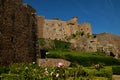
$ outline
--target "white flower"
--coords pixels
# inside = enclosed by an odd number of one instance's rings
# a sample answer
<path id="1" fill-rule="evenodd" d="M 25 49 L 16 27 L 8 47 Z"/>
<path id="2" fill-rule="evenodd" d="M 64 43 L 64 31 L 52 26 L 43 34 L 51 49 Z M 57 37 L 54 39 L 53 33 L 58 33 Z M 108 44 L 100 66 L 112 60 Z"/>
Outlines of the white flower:
<path id="1" fill-rule="evenodd" d="M 48 52 L 46 52 L 46 55 L 50 53 Z"/>
<path id="2" fill-rule="evenodd" d="M 50 74 L 52 77 L 53 73 L 53 72 L 51 72 Z"/>
<path id="3" fill-rule="evenodd" d="M 28 67 L 25 67 L 25 70 L 28 70 Z"/>
<path id="4" fill-rule="evenodd" d="M 45 68 L 45 71 L 47 71 L 47 68 Z"/>
<path id="5" fill-rule="evenodd" d="M 35 64 L 35 62 L 32 63 Z"/>
<path id="6" fill-rule="evenodd" d="M 57 72 L 56 77 L 59 77 L 59 73 L 58 74 Z"/>

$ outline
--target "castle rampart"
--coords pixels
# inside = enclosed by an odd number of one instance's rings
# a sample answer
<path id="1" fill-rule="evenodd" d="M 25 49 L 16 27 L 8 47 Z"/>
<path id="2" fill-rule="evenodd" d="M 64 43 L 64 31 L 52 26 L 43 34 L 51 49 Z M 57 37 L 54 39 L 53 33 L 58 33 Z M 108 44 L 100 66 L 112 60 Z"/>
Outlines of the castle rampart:
<path id="1" fill-rule="evenodd" d="M 78 32 L 81 32 L 85 34 L 85 35 L 90 34 L 88 35 L 92 35 L 91 25 L 89 23 L 85 23 L 79 24 L 78 22 L 78 18 L 76 17 L 74 17 L 70 20 L 66 21 L 62 21 L 57 18 L 56 18 L 52 20 L 43 19 L 45 18 L 43 17 L 38 16 L 38 22 L 39 32 L 40 30 L 39 34 L 39 38 L 44 38 L 55 39 L 64 40 L 72 34 L 74 34 Z"/>

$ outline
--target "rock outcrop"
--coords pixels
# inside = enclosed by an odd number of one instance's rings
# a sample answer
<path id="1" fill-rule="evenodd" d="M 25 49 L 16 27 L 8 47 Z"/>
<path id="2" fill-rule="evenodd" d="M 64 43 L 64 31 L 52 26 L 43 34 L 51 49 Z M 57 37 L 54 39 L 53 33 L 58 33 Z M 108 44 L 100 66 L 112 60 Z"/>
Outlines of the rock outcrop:
<path id="1" fill-rule="evenodd" d="M 99 48 L 97 49 L 100 49 L 108 55 L 112 56 L 116 58 L 120 57 L 120 37 L 109 33 L 104 32 L 106 33 L 103 33 L 96 35 L 96 37 L 99 43 Z"/>
<path id="2" fill-rule="evenodd" d="M 32 7 L 27 4 L 22 4 L 22 0 L 0 0 L 0 65 L 7 65 L 11 63 L 20 62 L 30 62 L 35 61 L 36 57 L 36 54 L 39 53 L 37 43 L 37 28 L 36 15 L 36 11 Z"/>
<path id="3" fill-rule="evenodd" d="M 116 58 L 120 57 L 120 37 L 112 34 L 107 33 L 103 33 L 101 34 L 97 34 L 92 36 L 88 38 L 84 36 L 85 37 L 76 38 L 69 41 L 72 43 L 70 49 L 70 50 L 74 51 L 85 52 L 101 52 L 105 53 L 105 54 Z"/>

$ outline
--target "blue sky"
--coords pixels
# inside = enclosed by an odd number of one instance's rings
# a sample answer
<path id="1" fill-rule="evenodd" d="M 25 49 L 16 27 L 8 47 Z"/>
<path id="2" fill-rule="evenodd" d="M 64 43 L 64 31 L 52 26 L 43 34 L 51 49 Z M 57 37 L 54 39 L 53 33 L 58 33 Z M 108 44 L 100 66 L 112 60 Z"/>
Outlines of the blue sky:
<path id="1" fill-rule="evenodd" d="M 43 16 L 47 19 L 60 18 L 58 19 L 66 21 L 70 19 L 74 16 L 78 16 L 79 20 L 79 23 L 87 22 L 91 24 L 92 26 L 92 30 L 94 34 L 98 34 L 104 32 L 108 32 L 112 34 L 115 34 L 120 36 L 120 0 L 23 0 L 24 3 L 28 3 L 30 5 L 34 8 L 36 9 L 38 15 Z"/>

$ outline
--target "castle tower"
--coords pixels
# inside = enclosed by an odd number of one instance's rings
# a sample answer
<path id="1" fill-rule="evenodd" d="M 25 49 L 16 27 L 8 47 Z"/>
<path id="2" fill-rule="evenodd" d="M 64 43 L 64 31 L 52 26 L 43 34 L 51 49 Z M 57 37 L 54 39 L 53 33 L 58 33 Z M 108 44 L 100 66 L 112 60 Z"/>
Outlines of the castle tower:
<path id="1" fill-rule="evenodd" d="M 82 32 L 86 35 L 90 34 L 88 35 L 91 35 L 92 34 L 91 25 L 88 23 L 79 24 L 78 21 L 78 17 L 74 17 L 68 21 L 62 21 L 57 18 L 55 18 L 52 20 L 44 19 L 44 17 L 40 16 L 38 16 L 37 20 L 38 20 L 37 22 L 38 24 L 39 38 L 45 38 L 52 39 L 65 40 L 69 38 L 72 34 L 76 34 L 78 32 Z"/>
<path id="2" fill-rule="evenodd" d="M 81 23 L 83 24 L 79 24 L 79 32 L 83 32 L 85 35 L 89 35 L 87 34 L 92 35 L 92 33 L 91 24 L 87 23 Z"/>
<path id="3" fill-rule="evenodd" d="M 23 62 L 31 62 L 36 61 L 36 54 L 38 54 L 39 53 L 37 44 L 38 40 L 37 38 L 37 34 L 36 13 L 35 15 L 36 11 L 31 6 L 27 5 L 22 5 L 22 0 L 0 0 L 0 66 L 8 65 L 12 63 Z"/>
<path id="4" fill-rule="evenodd" d="M 78 17 L 74 16 L 71 20 L 67 21 L 67 24 L 74 25 L 74 24 L 78 24 Z"/>

